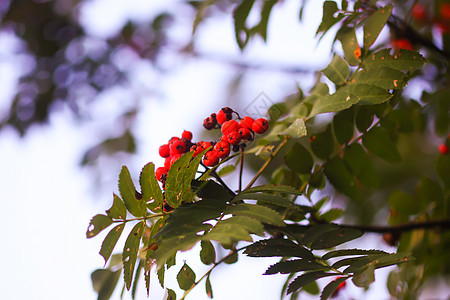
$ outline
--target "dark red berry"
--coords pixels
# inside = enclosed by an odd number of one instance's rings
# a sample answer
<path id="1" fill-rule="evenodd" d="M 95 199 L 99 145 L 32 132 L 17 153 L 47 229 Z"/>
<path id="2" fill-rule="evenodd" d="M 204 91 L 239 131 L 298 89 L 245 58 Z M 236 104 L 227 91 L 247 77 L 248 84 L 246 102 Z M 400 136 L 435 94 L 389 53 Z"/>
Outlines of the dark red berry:
<path id="1" fill-rule="evenodd" d="M 230 145 L 228 142 L 224 141 L 219 141 L 214 147 L 214 151 L 218 153 L 218 157 L 221 159 L 227 158 L 230 153 Z"/>
<path id="2" fill-rule="evenodd" d="M 243 141 L 244 140 L 253 140 L 252 132 L 249 129 L 245 128 L 240 128 L 238 131 L 238 132 L 240 135 Z"/>
<path id="3" fill-rule="evenodd" d="M 222 124 L 221 132 L 222 130 L 223 135 L 227 135 L 231 132 L 236 131 L 236 132 L 238 131 L 240 127 L 238 122 L 235 120 L 229 120 L 227 121 Z"/>
<path id="4" fill-rule="evenodd" d="M 182 154 L 186 152 L 186 147 L 185 143 L 181 140 L 177 140 L 173 142 L 169 145 L 170 153 L 170 155 Z"/>
<path id="5" fill-rule="evenodd" d="M 219 163 L 219 154 L 215 151 L 208 151 L 203 158 L 203 162 L 205 166 L 213 167 Z"/>
<path id="6" fill-rule="evenodd" d="M 244 128 L 246 128 L 250 130 L 252 130 L 252 126 L 254 122 L 254 119 L 248 116 L 246 116 L 239 121 L 239 125 Z"/>
<path id="7" fill-rule="evenodd" d="M 439 151 L 441 155 L 445 155 L 448 154 L 449 150 L 447 145 L 445 144 L 440 144 L 438 150 L 439 148 Z"/>
<path id="8" fill-rule="evenodd" d="M 210 116 L 210 117 L 205 118 L 203 122 L 203 127 L 204 125 L 205 129 L 210 130 L 215 128 L 217 124 L 216 114 L 214 113 L 213 112 Z"/>
<path id="9" fill-rule="evenodd" d="M 269 126 L 268 122 L 267 120 L 263 118 L 260 118 L 255 120 L 252 126 L 252 129 L 255 133 L 262 134 L 268 130 Z"/>
<path id="10" fill-rule="evenodd" d="M 183 131 L 182 136 L 181 134 L 182 138 L 185 138 L 186 140 L 191 141 L 193 136 L 192 133 L 193 132 L 188 131 L 184 130 L 186 131 Z"/>
<path id="11" fill-rule="evenodd" d="M 241 140 L 241 135 L 236 131 L 232 131 L 234 132 L 230 132 L 227 136 L 227 141 L 232 145 L 237 145 L 239 144 Z"/>
<path id="12" fill-rule="evenodd" d="M 166 177 L 169 170 L 165 167 L 160 167 L 158 168 L 157 168 L 155 172 L 156 178 L 159 181 L 164 181 L 162 180 L 165 174 Z"/>
<path id="13" fill-rule="evenodd" d="M 170 152 L 169 145 L 167 144 L 165 144 L 159 147 L 159 155 L 164 158 L 166 158 L 170 156 Z"/>

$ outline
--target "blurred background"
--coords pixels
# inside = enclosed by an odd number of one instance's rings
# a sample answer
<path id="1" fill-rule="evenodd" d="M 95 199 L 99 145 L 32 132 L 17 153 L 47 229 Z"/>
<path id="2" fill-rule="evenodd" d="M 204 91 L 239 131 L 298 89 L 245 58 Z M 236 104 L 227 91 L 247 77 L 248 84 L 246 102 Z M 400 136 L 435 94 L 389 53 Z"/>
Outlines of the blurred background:
<path id="1" fill-rule="evenodd" d="M 196 1 L 94 0 L 0 0 L 0 184 L 2 193 L 0 227 L 3 243 L 0 254 L 3 259 L 3 271 L 0 276 L 0 299 L 96 299 L 90 280 L 90 272 L 104 266 L 99 251 L 103 235 L 91 240 L 86 240 L 85 231 L 91 217 L 110 207 L 113 191 L 117 191 L 117 178 L 122 165 L 127 165 L 136 179 L 144 163 L 151 161 L 162 166 L 157 149 L 171 137 L 180 135 L 183 130 L 193 131 L 195 141 L 203 138 L 202 119 L 226 105 L 238 111 L 263 117 L 266 109 L 286 95 L 297 93 L 299 88 L 308 90 L 316 80 L 316 71 L 323 69 L 332 58 L 332 33 L 320 41 L 314 36 L 321 19 L 323 1 L 308 1 L 304 8 L 302 1 L 281 1 L 275 5 L 270 18 L 266 43 L 260 38 L 255 37 L 243 52 L 235 41 L 232 10 L 239 1 L 219 1 L 201 12 L 202 20 L 193 34 L 193 24 L 201 3 Z M 220 267 L 211 277 L 215 299 L 278 299 L 284 276 L 260 277 L 270 262 L 243 258 L 240 264 Z M 367 299 L 388 299 L 381 271 L 372 292 L 366 295 Z M 149 299 L 161 299 L 164 293 L 154 275 Z M 204 268 L 197 257 L 198 249 L 194 250 L 188 261 L 195 271 Z M 349 287 L 342 296 L 362 299 L 360 290 Z M 190 294 L 190 299 L 207 299 L 200 285 Z M 368 236 L 366 246 L 393 250 Z M 175 266 L 165 282 L 171 288 L 176 288 L 175 275 Z M 143 281 L 137 298 L 146 298 Z M 184 254 L 177 257 L 179 263 L 190 254 Z M 113 299 L 120 298 L 120 290 L 115 292 Z M 250 16 L 250 20 L 258 20 L 259 16 Z"/>

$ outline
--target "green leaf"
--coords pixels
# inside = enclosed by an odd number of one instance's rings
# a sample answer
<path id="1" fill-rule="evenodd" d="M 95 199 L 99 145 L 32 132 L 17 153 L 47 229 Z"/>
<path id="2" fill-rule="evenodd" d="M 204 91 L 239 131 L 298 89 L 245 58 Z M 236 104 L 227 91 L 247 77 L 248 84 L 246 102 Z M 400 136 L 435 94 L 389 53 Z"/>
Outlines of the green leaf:
<path id="1" fill-rule="evenodd" d="M 402 72 L 391 68 L 385 67 L 376 67 L 365 70 L 362 70 L 357 73 L 354 78 L 354 82 L 359 85 L 360 84 L 373 85 L 386 90 L 389 89 L 403 89 L 406 85 L 406 75 Z"/>
<path id="2" fill-rule="evenodd" d="M 193 233 L 191 233 L 182 235 L 178 235 L 162 239 L 160 244 L 157 250 L 153 253 L 153 257 L 155 258 L 157 263 L 158 269 L 162 267 L 167 260 L 177 253 L 177 251 L 183 251 L 191 249 L 202 237 L 196 234 L 197 230 Z M 210 229 L 210 226 L 206 227 Z"/>
<path id="3" fill-rule="evenodd" d="M 395 143 L 391 139 L 388 134 L 383 128 L 379 127 L 374 127 L 367 132 L 362 138 L 362 142 L 365 148 L 366 148 L 371 152 L 381 158 L 389 162 L 394 163 L 400 161 L 401 159 L 400 155 L 397 149 Z"/>
<path id="4" fill-rule="evenodd" d="M 357 286 L 360 287 L 367 288 L 371 283 L 375 281 L 375 276 L 374 274 L 375 266 L 371 264 L 368 265 L 368 266 L 357 272 L 356 272 L 352 278 L 353 283 Z"/>
<path id="5" fill-rule="evenodd" d="M 133 215 L 137 217 L 143 217 L 146 213 L 146 204 L 144 200 L 136 198 L 136 190 L 131 178 L 128 168 L 125 166 L 123 166 L 120 173 L 119 178 L 119 190 L 122 198 L 128 211 Z"/>
<path id="6" fill-rule="evenodd" d="M 207 296 L 211 299 L 213 298 L 213 293 L 211 284 L 210 279 L 210 273 L 209 273 L 206 279 L 205 286 Z"/>
<path id="7" fill-rule="evenodd" d="M 109 216 L 98 214 L 92 218 L 90 222 L 87 230 L 86 235 L 87 238 L 91 238 L 95 236 L 103 230 L 108 227 L 112 224 L 112 220 Z"/>
<path id="8" fill-rule="evenodd" d="M 329 210 L 322 214 L 321 214 L 319 218 L 324 220 L 328 222 L 334 221 L 342 216 L 344 212 L 342 209 L 337 208 L 333 208 Z"/>
<path id="9" fill-rule="evenodd" d="M 273 225 L 278 226 L 285 226 L 284 222 L 280 214 L 276 212 L 276 211 L 264 206 L 244 203 L 242 204 L 238 204 L 230 207 L 225 210 L 224 214 L 232 214 L 236 216 L 245 216 L 252 217 L 264 223 Z"/>
<path id="10" fill-rule="evenodd" d="M 133 300 L 136 299 L 136 295 L 137 287 L 139 283 L 139 280 L 141 276 L 141 274 L 143 267 L 143 260 L 139 260 L 139 263 L 136 269 L 135 275 L 134 276 L 134 280 L 133 282 L 131 295 Z"/>
<path id="11" fill-rule="evenodd" d="M 376 188 L 380 186 L 380 181 L 375 169 L 365 150 L 359 143 L 354 143 L 346 148 L 344 154 L 344 161 L 347 166 L 354 176 L 367 186 Z"/>
<path id="12" fill-rule="evenodd" d="M 106 269 L 97 269 L 91 274 L 91 278 L 93 286 L 94 291 L 98 292 L 98 300 L 109 300 L 112 295 L 114 291 L 118 281 L 120 277 L 121 271 L 120 269 L 114 272 L 110 270 Z"/>
<path id="13" fill-rule="evenodd" d="M 331 248 L 357 238 L 361 237 L 364 233 L 360 230 L 351 228 L 340 228 L 335 230 L 325 232 L 319 235 L 316 240 L 315 239 L 311 245 L 311 249 L 316 249 L 314 250 Z"/>
<path id="14" fill-rule="evenodd" d="M 334 140 L 332 132 L 331 126 L 328 126 L 326 130 L 316 135 L 315 136 L 311 143 L 311 147 L 313 151 L 314 154 L 318 157 L 325 160 L 329 158 L 333 151 L 334 147 Z"/>
<path id="15" fill-rule="evenodd" d="M 355 113 L 354 109 L 348 109 L 338 112 L 333 119 L 333 127 L 336 139 L 341 145 L 349 142 L 354 134 L 354 118 Z"/>
<path id="16" fill-rule="evenodd" d="M 371 105 L 384 103 L 393 97 L 387 90 L 380 87 L 374 85 L 364 84 L 354 83 L 356 84 L 349 84 L 347 87 L 349 92 L 356 96 L 358 99 L 359 104 L 366 105 Z"/>
<path id="17" fill-rule="evenodd" d="M 287 294 L 293 293 L 302 287 L 321 278 L 329 276 L 336 276 L 336 274 L 332 273 L 328 273 L 321 271 L 315 271 L 311 272 L 305 273 L 295 278 L 291 283 L 288 288 Z"/>
<path id="18" fill-rule="evenodd" d="M 176 300 L 176 293 L 171 289 L 167 289 L 167 299 L 164 300 Z"/>
<path id="19" fill-rule="evenodd" d="M 307 135 L 307 130 L 303 118 L 298 118 L 287 128 L 279 133 L 278 135 L 282 136 L 286 136 L 288 138 L 300 138 Z"/>
<path id="20" fill-rule="evenodd" d="M 193 202 L 193 193 L 191 189 L 191 181 L 193 180 L 202 156 L 201 154 L 197 155 L 190 164 L 192 158 L 193 152 L 189 152 L 182 155 L 171 167 L 168 174 L 166 182 L 166 187 L 165 194 L 167 203 L 172 207 L 175 208 L 179 207 L 182 202 Z"/>
<path id="21" fill-rule="evenodd" d="M 266 43 L 267 37 L 267 31 L 268 23 L 271 11 L 273 7 L 278 1 L 279 0 L 267 0 L 269 1 L 264 1 L 263 6 L 261 10 L 261 18 L 259 23 L 254 27 L 251 30 L 252 34 L 254 32 L 259 34 L 263 39 Z"/>
<path id="22" fill-rule="evenodd" d="M 380 8 L 368 17 L 365 23 L 364 28 L 364 46 L 367 50 L 374 43 L 381 31 L 385 25 L 392 11 L 392 4 Z"/>
<path id="23" fill-rule="evenodd" d="M 157 271 L 158 280 L 159 282 L 161 287 L 164 288 L 165 271 L 166 271 L 164 266 L 163 266 L 158 270 Z"/>
<path id="24" fill-rule="evenodd" d="M 338 10 L 337 3 L 333 1 L 325 1 L 323 5 L 323 12 L 322 21 L 317 30 L 316 35 L 317 36 L 320 32 L 324 32 L 325 33 L 342 18 L 338 18 L 334 17 L 334 15 Z"/>
<path id="25" fill-rule="evenodd" d="M 212 243 L 208 240 L 202 240 L 201 243 L 200 259 L 205 265 L 209 265 L 215 263 L 216 255 L 214 247 Z"/>
<path id="26" fill-rule="evenodd" d="M 314 163 L 313 159 L 311 155 L 308 150 L 299 143 L 295 143 L 284 157 L 284 160 L 289 169 L 300 174 L 310 174 Z"/>
<path id="27" fill-rule="evenodd" d="M 341 42 L 344 53 L 344 57 L 349 64 L 353 66 L 357 66 L 360 62 L 361 50 L 356 37 L 355 28 L 341 28 L 339 32 L 337 37 Z"/>
<path id="28" fill-rule="evenodd" d="M 242 228 L 246 230 L 248 232 L 253 234 L 262 235 L 264 234 L 264 227 L 261 222 L 253 218 L 245 216 L 234 216 L 234 217 L 226 219 L 221 221 L 222 224 L 233 224 L 238 225 Z"/>
<path id="29" fill-rule="evenodd" d="M 355 179 L 346 166 L 343 160 L 340 157 L 336 156 L 324 164 L 324 172 L 326 176 L 330 182 L 336 189 L 349 197 L 355 199 L 360 197 L 359 190 Z"/>
<path id="30" fill-rule="evenodd" d="M 100 254 L 104 259 L 106 264 L 111 255 L 112 252 L 119 238 L 122 233 L 125 226 L 124 222 L 114 227 L 108 234 L 104 240 L 101 246 Z"/>
<path id="31" fill-rule="evenodd" d="M 107 215 L 114 219 L 118 219 L 125 220 L 126 218 L 126 214 L 127 212 L 126 207 L 121 198 L 115 194 L 114 193 L 114 197 L 113 204 L 110 209 L 109 209 L 106 211 Z"/>
<path id="32" fill-rule="evenodd" d="M 450 170 L 450 155 L 439 155 L 437 158 L 435 165 L 436 171 L 439 178 L 445 185 L 448 190 L 450 187 L 450 176 L 448 176 L 448 170 Z"/>
<path id="33" fill-rule="evenodd" d="M 242 50 L 246 45 L 250 37 L 249 29 L 246 26 L 246 21 L 255 1 L 256 0 L 243 0 L 239 5 L 233 12 L 233 16 L 235 28 L 235 37 L 239 47 Z"/>
<path id="34" fill-rule="evenodd" d="M 331 81 L 337 85 L 341 85 L 345 83 L 350 74 L 350 69 L 347 63 L 343 60 L 341 56 L 335 54 L 330 64 L 324 69 L 322 71 L 327 78 Z"/>
<path id="35" fill-rule="evenodd" d="M 140 242 L 142 235 L 144 231 L 145 222 L 142 221 L 136 224 L 131 231 L 125 243 L 123 250 L 122 257 L 124 273 L 124 280 L 127 290 L 130 289 L 133 277 L 133 273 L 139 249 Z"/>
<path id="36" fill-rule="evenodd" d="M 288 198 L 284 196 L 274 195 L 276 194 L 258 193 L 241 193 L 234 198 L 235 201 L 242 200 L 257 200 L 266 203 L 268 203 L 284 207 L 288 207 L 292 206 L 291 199 Z"/>
<path id="37" fill-rule="evenodd" d="M 358 106 L 357 109 L 355 118 L 356 126 L 359 132 L 363 133 L 364 132 L 370 127 L 373 122 L 374 117 L 375 113 L 374 108 L 373 106 Z"/>
<path id="38" fill-rule="evenodd" d="M 310 283 L 306 285 L 305 284 L 302 288 L 302 291 L 306 292 L 311 295 L 318 295 L 320 291 L 318 284 L 315 281 Z"/>
<path id="39" fill-rule="evenodd" d="M 360 99 L 348 89 L 348 86 L 346 86 L 341 88 L 336 92 L 334 94 L 320 97 L 315 101 L 314 105 L 310 114 L 310 117 L 323 113 L 340 111 L 346 109 L 359 102 Z"/>
<path id="40" fill-rule="evenodd" d="M 254 243 L 247 248 L 244 253 L 251 257 L 272 257 L 276 256 L 283 257 L 297 257 L 302 258 L 309 261 L 315 261 L 315 257 L 312 252 L 305 248 L 289 240 L 285 239 L 277 238 L 262 240 Z"/>
<path id="41" fill-rule="evenodd" d="M 339 228 L 337 225 L 329 223 L 325 224 L 321 224 L 312 226 L 306 231 L 302 240 L 302 244 L 308 244 L 313 242 L 322 234 L 326 232 L 333 231 Z M 323 198 L 326 199 L 328 198 Z"/>
<path id="42" fill-rule="evenodd" d="M 417 52 L 413 51 L 405 50 L 401 50 L 392 56 L 390 53 L 390 49 L 383 49 L 368 56 L 364 61 L 364 69 L 386 67 L 397 70 L 402 71 L 413 71 L 421 68 L 425 64 L 426 60 L 422 55 Z"/>
<path id="43" fill-rule="evenodd" d="M 161 207 L 163 200 L 163 195 L 160 187 L 156 179 L 155 174 L 155 167 L 153 163 L 149 163 L 144 166 L 141 172 L 139 180 L 140 182 L 142 193 L 142 198 L 145 203 L 147 203 L 149 209 L 153 211 L 158 207 Z"/>
<path id="44" fill-rule="evenodd" d="M 181 269 L 177 275 L 177 279 L 179 286 L 181 289 L 186 291 L 188 290 L 194 285 L 196 276 L 192 269 L 185 263 L 184 264 Z"/>
<path id="45" fill-rule="evenodd" d="M 340 277 L 332 281 L 324 288 L 320 297 L 320 300 L 325 300 L 331 297 L 333 294 L 338 288 L 341 283 L 345 281 L 348 277 Z"/>
<path id="46" fill-rule="evenodd" d="M 398 212 L 405 215 L 413 215 L 419 213 L 421 210 L 420 203 L 413 197 L 399 190 L 394 190 L 396 191 L 393 191 L 388 200 L 390 206 L 396 210 Z"/>
<path id="47" fill-rule="evenodd" d="M 233 264 L 237 262 L 238 260 L 238 253 L 236 251 L 232 250 L 230 252 L 223 261 L 227 264 Z"/>
<path id="48" fill-rule="evenodd" d="M 299 190 L 290 186 L 280 185 L 276 185 L 268 184 L 266 185 L 256 186 L 242 191 L 240 195 L 247 193 L 264 192 L 277 192 L 286 193 L 294 195 L 300 195 L 301 193 Z"/>
<path id="49" fill-rule="evenodd" d="M 248 231 L 240 225 L 228 222 L 220 222 L 208 233 L 203 237 L 208 239 L 217 241 L 223 244 L 230 244 L 236 241 L 246 241 L 251 242 L 253 241 Z"/>
<path id="50" fill-rule="evenodd" d="M 337 250 L 331 251 L 327 253 L 322 256 L 322 259 L 327 260 L 331 258 L 343 256 L 361 255 L 378 254 L 390 254 L 388 253 L 380 250 L 376 250 L 354 249 L 344 249 L 340 250 Z"/>
<path id="51" fill-rule="evenodd" d="M 271 266 L 267 269 L 263 275 L 270 275 L 279 273 L 283 274 L 287 274 L 301 271 L 305 271 L 325 269 L 326 266 L 315 262 L 302 259 L 295 260 L 290 260 L 277 263 Z"/>

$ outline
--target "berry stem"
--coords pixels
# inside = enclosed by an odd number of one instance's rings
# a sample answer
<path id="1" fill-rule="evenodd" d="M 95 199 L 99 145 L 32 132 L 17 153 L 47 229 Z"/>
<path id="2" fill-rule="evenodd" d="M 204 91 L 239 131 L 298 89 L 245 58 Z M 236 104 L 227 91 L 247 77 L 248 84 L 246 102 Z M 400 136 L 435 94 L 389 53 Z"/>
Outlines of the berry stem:
<path id="1" fill-rule="evenodd" d="M 244 158 L 244 153 L 242 149 L 241 148 L 240 155 L 240 163 L 239 180 L 239 188 L 238 192 L 239 194 L 242 190 L 242 178 L 243 174 Z"/>
<path id="2" fill-rule="evenodd" d="M 284 145 L 288 142 L 288 138 L 286 136 L 281 143 L 278 146 L 271 154 L 264 164 L 258 171 L 252 179 L 245 188 L 244 190 L 246 190 L 252 187 L 252 186 L 256 181 L 262 173 L 267 167 L 270 163 L 275 157 Z"/>

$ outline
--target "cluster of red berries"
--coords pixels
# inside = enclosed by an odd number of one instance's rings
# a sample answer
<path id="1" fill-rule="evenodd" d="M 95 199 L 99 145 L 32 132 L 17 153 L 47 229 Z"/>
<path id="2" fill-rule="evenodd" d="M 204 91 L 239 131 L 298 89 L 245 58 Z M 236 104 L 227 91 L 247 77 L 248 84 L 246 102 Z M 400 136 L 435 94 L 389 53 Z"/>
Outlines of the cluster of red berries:
<path id="1" fill-rule="evenodd" d="M 220 109 L 217 114 L 213 113 L 203 121 L 203 126 L 208 130 L 221 128 L 222 135 L 218 142 L 209 142 L 201 141 L 197 143 L 192 143 L 192 134 L 189 130 L 182 133 L 181 138 L 177 137 L 173 137 L 165 144 L 159 147 L 159 155 L 165 159 L 164 166 L 156 169 L 155 174 L 158 181 L 162 182 L 163 189 L 165 186 L 165 182 L 170 168 L 177 159 L 183 154 L 192 151 L 194 157 L 208 149 L 210 150 L 203 155 L 202 161 L 205 166 L 210 167 L 217 165 L 221 159 L 228 157 L 231 151 L 237 152 L 244 149 L 247 142 L 254 139 L 255 134 L 262 134 L 268 130 L 269 125 L 266 119 L 260 118 L 255 120 L 248 116 L 242 118 L 234 111 L 228 107 Z M 239 122 L 233 118 L 233 114 L 235 114 Z"/>
<path id="2" fill-rule="evenodd" d="M 220 128 L 222 135 L 217 143 L 213 144 L 207 142 L 208 146 L 214 146 L 211 150 L 207 152 L 203 158 L 203 165 L 211 167 L 217 165 L 221 159 L 228 157 L 232 149 L 235 152 L 245 149 L 246 143 L 254 139 L 255 134 L 263 134 L 268 130 L 269 126 L 268 121 L 263 118 L 254 119 L 248 116 L 241 118 L 237 112 L 228 107 L 224 107 L 216 113 L 213 113 L 203 121 L 203 126 L 208 130 Z M 206 142 L 201 142 L 194 146 L 194 156 L 206 149 L 201 143 L 205 143 Z M 237 116 L 238 121 L 233 119 L 233 113 Z"/>

